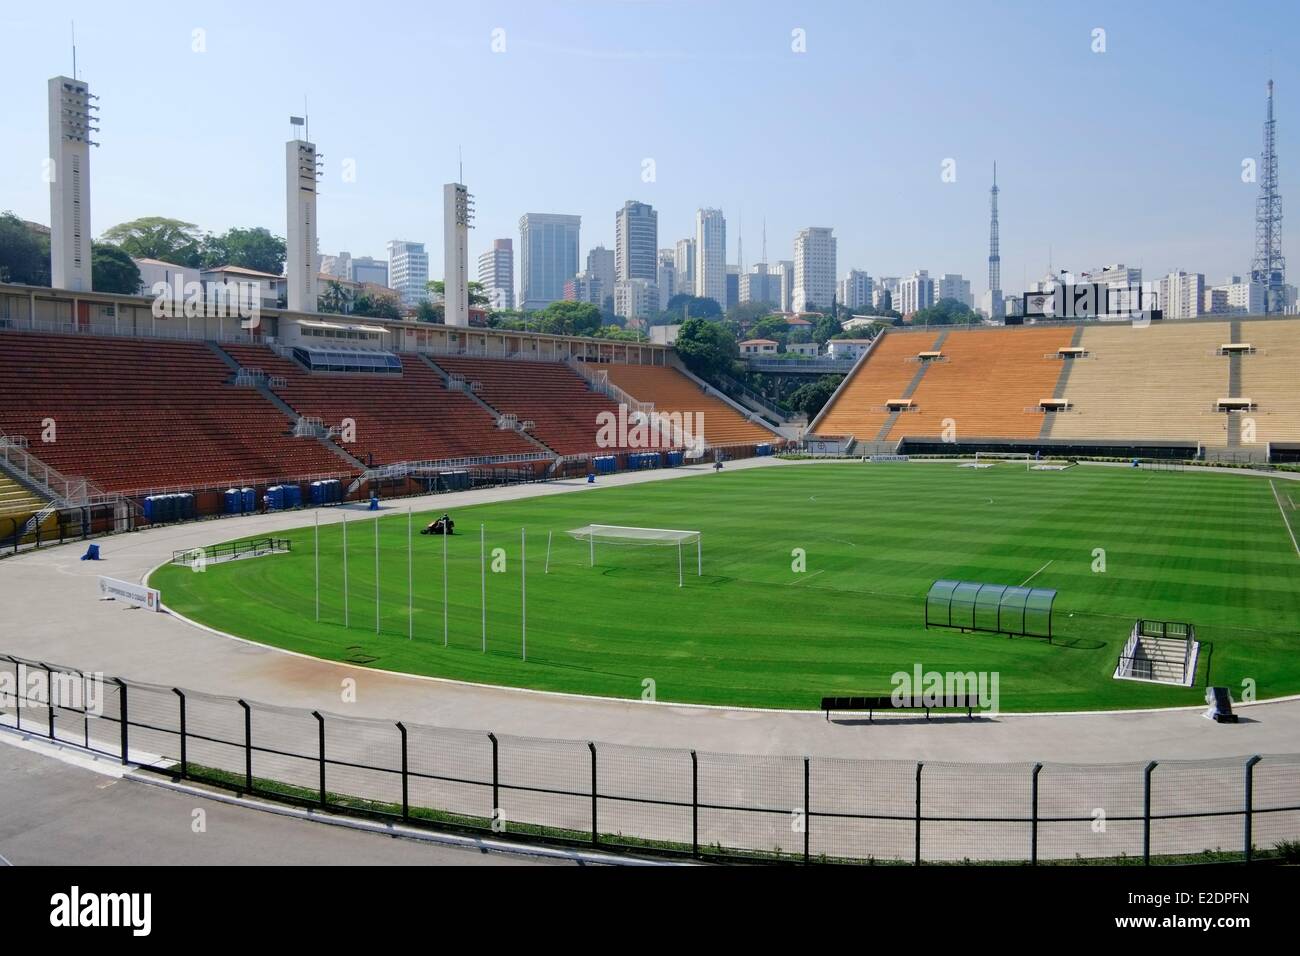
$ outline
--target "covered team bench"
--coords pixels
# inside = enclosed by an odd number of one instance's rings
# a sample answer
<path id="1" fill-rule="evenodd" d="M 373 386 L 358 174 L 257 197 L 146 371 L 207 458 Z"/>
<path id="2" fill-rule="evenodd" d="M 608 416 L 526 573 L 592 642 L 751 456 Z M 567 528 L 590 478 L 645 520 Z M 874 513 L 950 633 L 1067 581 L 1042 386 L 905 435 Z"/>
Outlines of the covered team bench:
<path id="1" fill-rule="evenodd" d="M 973 719 L 973 710 L 982 706 L 978 695 L 947 695 L 931 699 L 925 693 L 912 697 L 905 697 L 896 702 L 891 695 L 877 696 L 835 696 L 822 698 L 821 707 L 825 712 L 827 721 L 831 712 L 867 712 L 870 723 L 873 719 L 875 710 L 890 712 L 900 710 L 924 710 L 928 721 L 931 710 L 964 709 L 968 718 Z"/>

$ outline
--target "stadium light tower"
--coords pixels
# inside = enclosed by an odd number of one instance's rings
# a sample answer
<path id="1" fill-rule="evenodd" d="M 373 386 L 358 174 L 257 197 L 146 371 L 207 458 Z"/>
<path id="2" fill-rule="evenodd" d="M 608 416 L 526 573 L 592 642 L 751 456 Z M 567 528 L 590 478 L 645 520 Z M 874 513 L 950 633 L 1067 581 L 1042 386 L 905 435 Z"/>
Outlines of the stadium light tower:
<path id="1" fill-rule="evenodd" d="M 48 82 L 49 128 L 49 151 L 47 177 L 50 188 L 51 218 L 50 250 L 52 287 L 72 291 L 92 291 L 90 177 L 90 147 L 99 145 L 90 138 L 98 130 L 91 112 L 99 110 L 86 83 L 74 77 L 54 76 Z"/>
<path id="2" fill-rule="evenodd" d="M 1285 261 L 1282 254 L 1281 239 L 1282 206 L 1278 186 L 1278 163 L 1275 148 L 1275 122 L 1273 108 L 1273 80 L 1267 82 L 1267 109 L 1264 127 L 1264 146 L 1261 162 L 1260 194 L 1257 200 L 1255 252 L 1251 272 L 1252 281 L 1265 285 L 1265 314 L 1282 312 L 1284 308 Z"/>
<path id="3" fill-rule="evenodd" d="M 317 312 L 318 257 L 317 222 L 317 186 L 322 158 L 311 141 L 296 136 L 286 143 L 286 186 L 287 232 L 286 268 L 287 276 L 287 307 L 290 311 Z M 290 117 L 293 127 L 305 126 L 305 117 Z"/>
<path id="4" fill-rule="evenodd" d="M 468 229 L 472 227 L 474 209 L 472 197 L 463 183 L 449 183 L 444 185 L 444 321 L 447 326 L 469 326 L 468 275 Z"/>

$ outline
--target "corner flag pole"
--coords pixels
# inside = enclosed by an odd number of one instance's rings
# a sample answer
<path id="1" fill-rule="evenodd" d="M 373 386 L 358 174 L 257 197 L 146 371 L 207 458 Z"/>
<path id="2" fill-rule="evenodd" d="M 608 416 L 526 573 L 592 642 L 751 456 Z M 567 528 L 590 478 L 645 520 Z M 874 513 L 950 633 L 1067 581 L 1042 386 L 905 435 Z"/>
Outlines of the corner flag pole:
<path id="1" fill-rule="evenodd" d="M 408 504 L 408 640 L 413 639 L 413 576 L 412 537 L 412 513 L 411 508 Z"/>
<path id="2" fill-rule="evenodd" d="M 677 546 L 679 562 L 679 588 L 683 586 L 683 576 L 682 551 L 681 542 L 678 538 Z"/>
<path id="3" fill-rule="evenodd" d="M 521 576 L 521 659 L 526 661 L 526 529 L 521 527 L 521 554 L 520 558 Z"/>
<path id="4" fill-rule="evenodd" d="M 350 627 L 349 601 L 348 598 L 348 559 L 347 536 L 347 523 L 346 512 L 343 512 L 342 546 L 343 552 L 343 596 L 345 623 L 345 628 Z"/>
<path id="5" fill-rule="evenodd" d="M 447 569 L 447 533 L 442 534 L 443 544 L 443 560 L 442 564 L 443 578 L 443 606 L 444 628 L 444 647 L 448 646 L 449 635 L 448 626 L 448 608 L 447 604 L 448 596 Z"/>
<path id="6" fill-rule="evenodd" d="M 480 528 L 481 558 L 481 609 L 482 631 L 482 652 L 486 653 L 486 590 L 485 525 L 481 523 Z"/>
<path id="7" fill-rule="evenodd" d="M 546 558 L 544 569 L 544 574 L 549 574 L 549 561 L 551 550 L 551 543 L 553 534 L 553 530 L 548 530 L 548 540 Z"/>
<path id="8" fill-rule="evenodd" d="M 375 633 L 380 634 L 380 577 L 379 554 L 379 519 L 377 515 L 374 521 L 375 568 Z"/>
<path id="9" fill-rule="evenodd" d="M 697 576 L 702 576 L 702 533 L 697 536 Z"/>
<path id="10" fill-rule="evenodd" d="M 315 593 L 315 619 L 318 623 L 320 619 L 320 586 L 319 563 L 319 509 L 315 513 L 314 546 Z"/>

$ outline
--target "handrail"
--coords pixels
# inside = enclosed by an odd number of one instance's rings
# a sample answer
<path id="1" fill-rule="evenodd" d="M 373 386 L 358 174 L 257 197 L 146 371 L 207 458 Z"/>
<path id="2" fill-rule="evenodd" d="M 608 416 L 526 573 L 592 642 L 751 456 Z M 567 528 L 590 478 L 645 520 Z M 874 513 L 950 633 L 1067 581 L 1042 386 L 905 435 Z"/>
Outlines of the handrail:
<path id="1" fill-rule="evenodd" d="M 590 384 L 596 390 L 617 403 L 627 406 L 630 411 L 635 411 L 650 415 L 656 411 L 655 404 L 640 401 L 610 381 L 607 369 L 589 367 L 591 363 L 580 362 L 568 356 L 564 363 Z"/>

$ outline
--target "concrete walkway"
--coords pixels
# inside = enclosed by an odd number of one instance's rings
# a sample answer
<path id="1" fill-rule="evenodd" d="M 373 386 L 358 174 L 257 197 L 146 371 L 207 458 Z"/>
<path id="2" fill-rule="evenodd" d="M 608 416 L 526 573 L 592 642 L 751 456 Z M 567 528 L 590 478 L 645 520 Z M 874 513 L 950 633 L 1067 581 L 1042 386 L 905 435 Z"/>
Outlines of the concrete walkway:
<path id="1" fill-rule="evenodd" d="M 134 679 L 287 706 L 500 733 L 742 753 L 939 760 L 1116 762 L 1300 751 L 1300 699 L 1244 707 L 1242 724 L 1219 726 L 1195 710 L 1050 716 L 1010 715 L 981 720 L 892 718 L 875 724 L 827 723 L 821 715 L 600 700 L 377 673 L 359 667 L 316 660 L 223 637 L 170 617 L 98 599 L 96 577 L 101 574 L 138 582 L 176 550 L 301 526 L 314 520 L 306 511 L 186 524 L 101 539 L 102 562 L 80 562 L 83 543 L 49 548 L 0 561 L 0 592 L 4 609 L 0 651 Z M 595 487 L 667 480 L 707 480 L 712 466 L 605 476 L 598 485 L 567 481 L 391 501 L 388 507 L 447 510 L 473 503 L 583 492 Z M 767 458 L 728 463 L 726 470 L 812 465 Z M 339 688 L 347 676 L 358 681 L 358 702 L 343 704 Z M 341 520 L 339 509 L 324 509 L 321 523 Z"/>

